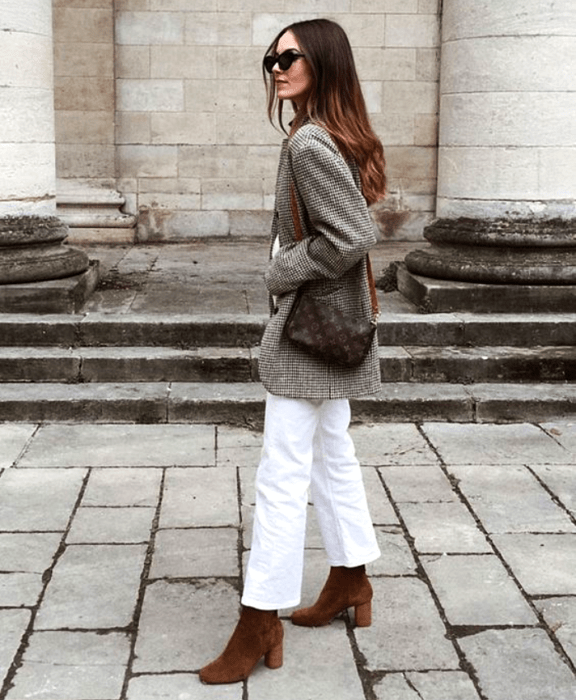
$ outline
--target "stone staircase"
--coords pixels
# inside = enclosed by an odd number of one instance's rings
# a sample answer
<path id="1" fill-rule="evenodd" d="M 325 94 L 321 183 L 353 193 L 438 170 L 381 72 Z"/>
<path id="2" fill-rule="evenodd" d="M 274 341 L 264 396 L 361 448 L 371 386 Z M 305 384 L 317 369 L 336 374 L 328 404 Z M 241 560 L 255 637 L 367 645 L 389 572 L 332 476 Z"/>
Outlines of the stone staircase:
<path id="1" fill-rule="evenodd" d="M 154 423 L 171 422 L 213 422 L 259 426 L 263 419 L 264 391 L 257 377 L 258 344 L 267 318 L 263 315 L 227 316 L 100 314 L 45 316 L 0 314 L 0 421 L 88 421 Z M 352 400 L 354 421 L 433 421 L 478 422 L 537 421 L 575 416 L 576 412 L 576 315 L 500 316 L 456 314 L 424 315 L 413 313 L 384 314 L 379 324 L 380 356 L 383 380 L 380 395 Z"/>

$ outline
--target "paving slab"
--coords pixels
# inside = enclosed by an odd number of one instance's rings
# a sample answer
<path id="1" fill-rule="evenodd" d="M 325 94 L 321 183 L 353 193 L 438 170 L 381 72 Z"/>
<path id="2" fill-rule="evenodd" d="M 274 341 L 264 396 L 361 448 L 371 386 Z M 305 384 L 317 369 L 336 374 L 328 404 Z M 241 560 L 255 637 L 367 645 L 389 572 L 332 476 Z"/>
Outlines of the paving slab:
<path id="1" fill-rule="evenodd" d="M 147 543 L 150 539 L 155 509 L 150 507 L 116 507 L 112 508 L 86 507 L 77 510 L 66 540 L 67 544 L 100 544 L 109 543 L 124 544 Z"/>
<path id="2" fill-rule="evenodd" d="M 0 469 L 7 468 L 13 465 L 19 456 L 23 451 L 37 428 L 36 424 L 17 424 L 10 423 L 6 424 L 0 424 Z"/>
<path id="3" fill-rule="evenodd" d="M 185 469 L 169 469 L 166 473 L 159 528 L 174 528 L 212 526 L 239 526 L 239 516 L 237 477 L 234 470 L 207 467 L 202 469 L 195 468 Z"/>
<path id="4" fill-rule="evenodd" d="M 372 580 L 374 591 L 373 609 L 374 613 L 372 626 L 368 628 L 356 628 L 354 633 L 360 650 L 366 659 L 367 668 L 373 671 L 430 670 L 447 669 L 458 670 L 459 660 L 454 648 L 446 637 L 446 630 L 429 590 L 423 582 L 413 576 L 400 578 L 376 578 Z"/>
<path id="5" fill-rule="evenodd" d="M 0 609 L 0 684 L 4 681 L 12 663 L 13 659 L 19 648 L 24 634 L 27 629 L 30 622 L 31 614 L 30 610 L 18 609 Z"/>
<path id="6" fill-rule="evenodd" d="M 550 490 L 553 494 L 573 516 L 576 516 L 576 464 L 568 465 L 530 465 L 530 468 L 538 477 Z"/>
<path id="7" fill-rule="evenodd" d="M 128 687 L 127 700 L 243 700 L 244 694 L 244 688 L 242 683 L 216 686 L 211 686 L 201 683 L 197 674 L 189 673 L 179 673 L 177 674 L 151 674 L 138 676 L 130 680 Z"/>
<path id="8" fill-rule="evenodd" d="M 398 423 L 396 424 L 384 424 L 354 425 L 349 429 L 356 448 L 356 456 L 363 466 L 434 464 L 439 461 L 416 426 L 411 423 Z"/>
<path id="9" fill-rule="evenodd" d="M 397 576 L 416 575 L 416 562 L 409 545 L 399 528 L 394 528 L 378 526 L 375 529 L 377 541 L 381 552 L 381 557 L 369 565 L 368 570 L 370 575 L 377 576 Z"/>
<path id="10" fill-rule="evenodd" d="M 414 542 L 415 549 L 421 553 L 491 553 L 492 549 L 467 508 L 461 502 L 441 502 L 431 503 L 423 502 L 421 503 L 399 503 L 398 507 L 405 524 Z"/>
<path id="11" fill-rule="evenodd" d="M 493 555 L 477 556 L 463 555 L 453 556 L 422 556 L 421 560 L 448 620 L 451 625 L 462 626 L 537 625 L 538 621 L 536 616 L 498 558 Z"/>
<path id="12" fill-rule="evenodd" d="M 543 615 L 546 622 L 562 646 L 572 663 L 576 665 L 576 597 L 553 597 L 534 601 L 535 606 L 540 610 Z"/>
<path id="13" fill-rule="evenodd" d="M 69 545 L 57 563 L 35 621 L 35 629 L 105 629 L 126 627 L 131 623 L 135 608 L 146 551 L 145 545 Z"/>
<path id="14" fill-rule="evenodd" d="M 280 669 L 272 671 L 260 663 L 248 680 L 248 697 L 252 700 L 295 700 L 331 700 L 345 696 L 346 700 L 364 700 L 365 697 L 344 623 L 336 620 L 330 626 L 321 628 L 303 628 L 295 626 L 288 622 L 284 623 L 284 664 Z M 338 663 L 334 663 L 334 659 L 338 659 Z"/>
<path id="15" fill-rule="evenodd" d="M 109 469 L 105 468 L 92 468 L 82 500 L 82 506 L 123 506 L 156 507 L 158 500 L 162 479 L 163 472 L 161 468 L 140 468 L 134 467 Z"/>
<path id="16" fill-rule="evenodd" d="M 238 529 L 234 528 L 196 528 L 188 530 L 161 530 L 156 534 L 151 570 L 149 575 L 151 579 L 162 578 L 225 577 L 239 577 Z"/>
<path id="17" fill-rule="evenodd" d="M 250 431 L 245 429 L 222 425 L 217 426 L 217 466 L 232 467 L 255 467 L 259 464 L 262 450 L 263 440 L 261 431 Z"/>
<path id="18" fill-rule="evenodd" d="M 26 698 L 44 698 L 52 700 L 116 700 L 120 697 L 130 649 L 128 637 L 121 633 L 100 634 L 82 632 L 53 631 L 34 633 L 31 637 L 21 665 L 16 674 L 13 688 L 7 692 L 7 700 L 22 700 Z"/>
<path id="19" fill-rule="evenodd" d="M 448 464 L 529 464 L 569 463 L 574 459 L 571 454 L 537 426 L 530 424 L 515 424 L 511 425 L 455 423 L 425 423 L 422 429 L 438 451 L 442 459 Z"/>
<path id="20" fill-rule="evenodd" d="M 561 532 L 576 532 L 576 526 L 565 511 L 553 501 L 550 495 L 538 482 L 530 471 L 524 467 L 516 465 L 450 465 L 447 470 L 458 480 L 459 487 L 489 533 L 536 532 L 546 533 Z"/>
<path id="21" fill-rule="evenodd" d="M 407 502 L 418 503 L 451 502 L 458 501 L 459 497 L 453 489 L 452 484 L 439 466 L 431 466 L 392 467 L 382 467 L 379 471 L 385 483 L 389 489 L 395 502 Z"/>
<path id="22" fill-rule="evenodd" d="M 377 700 L 479 700 L 479 696 L 472 682 L 467 674 L 459 671 L 431 671 L 427 672 L 390 673 L 384 676 L 374 687 Z"/>
<path id="23" fill-rule="evenodd" d="M 147 586 L 135 649 L 134 672 L 141 673 L 186 672 L 197 671 L 220 654 L 231 635 L 239 615 L 239 593 L 228 581 L 204 579 L 190 583 L 158 581 Z"/>
<path id="24" fill-rule="evenodd" d="M 467 659 L 473 666 L 478 676 L 480 687 L 485 696 L 491 700 L 574 700 L 576 696 L 576 679 L 553 646 L 549 638 L 542 629 L 524 629 L 490 630 L 463 638 L 458 641 Z"/>
<path id="25" fill-rule="evenodd" d="M 9 469 L 0 476 L 0 531 L 11 532 L 42 531 L 64 531 L 67 527 L 80 492 L 87 471 L 80 469 L 56 470 L 53 469 L 41 470 L 34 469 L 25 470 Z M 49 500 L 45 494 L 50 494 Z"/>
<path id="26" fill-rule="evenodd" d="M 41 574 L 16 572 L 0 573 L 0 607 L 33 607 L 37 602 L 44 586 Z"/>
<path id="27" fill-rule="evenodd" d="M 51 424 L 42 426 L 19 463 L 19 467 L 63 467 L 80 466 L 135 467 L 184 466 L 206 466 L 215 464 L 215 436 L 214 427 L 209 425 L 176 425 L 84 424 Z"/>
<path id="28" fill-rule="evenodd" d="M 528 595 L 576 595 L 576 534 L 505 534 L 492 536 L 494 543 Z"/>
<path id="29" fill-rule="evenodd" d="M 0 571 L 9 572 L 42 573 L 51 566 L 54 557 L 60 545 L 62 538 L 62 533 L 0 533 Z"/>
<path id="30" fill-rule="evenodd" d="M 422 700 L 478 700 L 479 696 L 470 678 L 466 673 L 459 671 L 432 671 L 425 673 L 410 672 L 406 673 L 406 677 L 410 683 L 416 690 Z"/>
<path id="31" fill-rule="evenodd" d="M 372 467 L 363 467 L 362 472 L 363 478 L 369 509 L 373 523 L 381 525 L 395 525 L 399 524 L 398 518 L 382 483 L 377 470 Z"/>

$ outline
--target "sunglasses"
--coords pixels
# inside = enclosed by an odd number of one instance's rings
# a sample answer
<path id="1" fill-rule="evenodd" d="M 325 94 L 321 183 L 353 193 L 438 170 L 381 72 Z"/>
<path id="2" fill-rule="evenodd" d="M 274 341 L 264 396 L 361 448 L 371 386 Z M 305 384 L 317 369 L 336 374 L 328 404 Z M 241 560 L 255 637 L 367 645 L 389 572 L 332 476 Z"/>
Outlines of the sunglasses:
<path id="1" fill-rule="evenodd" d="M 272 73 L 277 62 L 281 71 L 287 71 L 298 58 L 306 56 L 305 54 L 297 52 L 293 50 L 288 50 L 278 55 L 268 55 L 264 58 L 263 63 L 264 67 L 268 73 Z"/>

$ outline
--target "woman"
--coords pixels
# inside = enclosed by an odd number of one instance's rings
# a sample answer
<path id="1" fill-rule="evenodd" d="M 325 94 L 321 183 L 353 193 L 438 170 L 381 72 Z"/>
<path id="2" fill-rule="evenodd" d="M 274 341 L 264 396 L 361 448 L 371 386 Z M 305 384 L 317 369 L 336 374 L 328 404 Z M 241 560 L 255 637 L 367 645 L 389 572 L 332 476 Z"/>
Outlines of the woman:
<path id="1" fill-rule="evenodd" d="M 223 654 L 199 672 L 202 682 L 214 684 L 236 682 L 247 678 L 262 656 L 270 669 L 282 666 L 283 629 L 277 611 L 297 606 L 300 601 L 308 487 L 311 491 L 331 570 L 316 605 L 294 612 L 290 621 L 301 626 L 322 626 L 350 606 L 355 608 L 356 624 L 367 627 L 371 621 L 372 590 L 364 566 L 380 556 L 368 510 L 361 472 L 348 431 L 350 418 L 349 397 L 375 393 L 380 387 L 377 338 L 364 361 L 353 369 L 323 363 L 292 344 L 283 331 L 298 289 L 351 313 L 368 318 L 372 315 L 365 256 L 376 240 L 367 205 L 383 197 L 385 189 L 383 148 L 370 127 L 348 39 L 340 26 L 330 20 L 313 20 L 289 25 L 274 39 L 263 62 L 269 74 L 269 115 L 272 120 L 276 105 L 281 126 L 283 102 L 290 101 L 295 111 L 289 137 L 283 144 L 278 172 L 270 265 L 265 276 L 273 313 L 262 340 L 259 369 L 267 394 L 263 449 L 256 479 L 256 506 L 252 546 L 245 579 L 240 620 Z M 303 231 L 302 241 L 294 240 L 298 227 Z"/>

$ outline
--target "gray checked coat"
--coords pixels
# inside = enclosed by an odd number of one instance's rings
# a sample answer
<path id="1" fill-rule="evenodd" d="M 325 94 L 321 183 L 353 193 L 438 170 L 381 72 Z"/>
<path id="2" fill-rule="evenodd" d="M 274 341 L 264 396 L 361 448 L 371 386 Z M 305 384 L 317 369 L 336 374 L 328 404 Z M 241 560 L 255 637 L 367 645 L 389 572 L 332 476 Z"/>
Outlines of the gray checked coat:
<path id="1" fill-rule="evenodd" d="M 357 167 L 344 159 L 326 130 L 317 124 L 307 123 L 283 143 L 276 184 L 276 205 L 272 227 L 271 248 L 278 235 L 280 250 L 270 261 L 265 277 L 267 289 L 278 300 L 261 342 L 259 370 L 261 380 L 269 393 L 292 398 L 325 399 L 347 398 L 375 393 L 380 390 L 380 380 L 377 338 L 362 365 L 351 369 L 328 365 L 297 348 L 283 335 L 283 328 L 299 287 L 315 297 L 342 310 L 368 318 L 372 315 L 366 268 L 366 254 L 376 241 L 373 224 L 361 191 Z M 303 241 L 296 242 L 290 202 L 290 189 L 294 184 L 303 236 Z"/>

